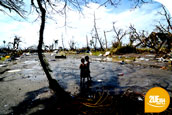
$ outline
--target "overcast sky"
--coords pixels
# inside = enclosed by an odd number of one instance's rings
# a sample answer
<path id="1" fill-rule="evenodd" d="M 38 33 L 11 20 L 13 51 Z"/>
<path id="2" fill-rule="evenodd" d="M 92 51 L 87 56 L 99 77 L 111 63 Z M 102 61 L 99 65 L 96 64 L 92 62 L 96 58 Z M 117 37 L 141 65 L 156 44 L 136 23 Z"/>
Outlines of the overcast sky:
<path id="1" fill-rule="evenodd" d="M 70 7 L 70 10 L 67 10 L 67 25 L 68 26 L 64 27 L 65 20 L 64 15 L 52 14 L 53 20 L 47 19 L 44 37 L 45 37 L 44 41 L 46 45 L 52 44 L 54 40 L 58 39 L 59 41 L 58 46 L 62 46 L 61 43 L 61 35 L 64 39 L 65 48 L 70 46 L 68 44 L 70 40 L 74 40 L 77 44 L 77 47 L 86 47 L 86 34 L 89 40 L 91 39 L 91 34 L 90 34 L 94 24 L 93 21 L 94 17 L 93 16 L 94 12 L 95 12 L 98 31 L 101 38 L 104 39 L 103 31 L 107 31 L 112 30 L 112 23 L 116 21 L 116 28 L 120 28 L 126 30 L 128 30 L 129 25 L 132 24 L 139 30 L 145 30 L 151 32 L 155 27 L 158 21 L 163 21 L 161 16 L 156 13 L 161 10 L 160 3 L 148 4 L 144 5 L 139 8 L 133 9 L 131 7 L 131 3 L 128 2 L 128 0 L 124 0 L 117 8 L 111 7 L 107 7 L 103 6 L 99 8 L 100 4 L 92 3 L 90 2 L 87 6 L 89 7 L 82 6 L 82 14 L 77 11 L 77 10 Z M 13 18 L 1 12 L 0 13 L 0 46 L 3 47 L 3 40 L 5 40 L 7 45 L 8 42 L 12 42 L 15 35 L 20 36 L 22 41 L 21 46 L 22 48 L 26 48 L 32 45 L 38 45 L 38 35 L 40 23 L 38 19 L 35 23 L 34 21 L 38 15 L 35 13 L 30 14 L 26 20 L 24 20 L 15 14 L 11 14 Z M 107 35 L 109 46 L 114 39 L 113 37 L 114 33 L 112 32 L 107 33 Z M 122 41 L 127 44 L 128 39 L 127 37 Z"/>

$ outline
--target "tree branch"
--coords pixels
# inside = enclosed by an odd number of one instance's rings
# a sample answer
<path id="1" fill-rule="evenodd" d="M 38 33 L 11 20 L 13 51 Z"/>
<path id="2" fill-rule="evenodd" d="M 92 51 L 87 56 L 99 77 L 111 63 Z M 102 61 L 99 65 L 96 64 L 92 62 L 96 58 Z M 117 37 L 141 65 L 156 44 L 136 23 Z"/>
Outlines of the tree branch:
<path id="1" fill-rule="evenodd" d="M 11 0 L 8 1 L 3 2 L 5 1 L 0 1 L 0 6 L 4 7 L 4 8 L 9 10 L 10 12 L 13 11 L 14 11 L 23 18 L 25 18 L 22 13 L 27 12 L 19 7 L 22 7 L 20 5 L 24 5 L 25 4 L 21 1 L 16 1 L 16 3 L 15 3 Z M 18 4 L 19 3 L 19 6 Z"/>

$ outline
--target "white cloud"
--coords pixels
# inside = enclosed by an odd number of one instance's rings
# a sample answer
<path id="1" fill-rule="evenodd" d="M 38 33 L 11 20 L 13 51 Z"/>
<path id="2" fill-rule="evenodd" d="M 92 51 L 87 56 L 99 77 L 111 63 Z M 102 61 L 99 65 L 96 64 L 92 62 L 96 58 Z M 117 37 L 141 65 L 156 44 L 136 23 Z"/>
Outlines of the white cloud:
<path id="1" fill-rule="evenodd" d="M 92 29 L 94 24 L 93 21 L 93 17 L 94 11 L 96 15 L 96 19 L 97 27 L 99 31 L 100 37 L 104 38 L 103 31 L 107 31 L 112 29 L 112 22 L 116 22 L 117 29 L 118 28 L 128 29 L 128 28 L 130 24 L 134 24 L 137 29 L 141 30 L 145 29 L 150 31 L 154 28 L 155 20 L 159 19 L 161 17 L 155 14 L 157 14 L 157 10 L 160 10 L 154 8 L 154 4 L 145 5 L 140 8 L 135 9 L 133 10 L 129 9 L 124 11 L 125 12 L 116 13 L 107 8 L 102 6 L 103 7 L 98 8 L 100 4 L 91 3 L 86 7 L 82 7 L 83 12 L 82 12 L 84 15 L 78 13 L 78 11 L 74 10 L 67 10 L 67 30 L 63 26 L 65 21 L 64 16 L 62 16 L 58 14 L 53 14 L 53 19 L 57 20 L 55 21 L 51 20 L 47 20 L 45 31 L 45 40 L 44 38 L 45 44 L 46 44 L 50 45 L 55 39 L 59 39 L 59 45 L 61 45 L 61 36 L 63 33 L 65 46 L 68 47 L 68 43 L 70 39 L 74 38 L 74 40 L 78 43 L 80 47 L 82 46 L 86 46 L 86 34 L 91 40 L 91 36 L 90 33 Z M 7 22 L 3 20 L 5 19 L 0 18 L 4 22 L 0 22 L 1 28 L 0 27 L 0 32 L 1 36 L 0 43 L 1 44 L 4 39 L 7 41 L 11 41 L 12 37 L 15 35 L 21 36 L 22 41 L 24 41 L 22 45 L 24 45 L 21 47 L 27 47 L 33 44 L 37 44 L 39 36 L 38 37 L 39 27 L 39 22 L 32 23 L 24 22 L 9 21 L 9 23 L 5 23 Z M 107 35 L 109 43 L 113 40 L 112 35 L 113 37 L 113 32 L 112 32 Z M 34 18 L 31 18 L 31 20 L 34 20 Z M 35 17 L 35 13 L 34 16 Z"/>

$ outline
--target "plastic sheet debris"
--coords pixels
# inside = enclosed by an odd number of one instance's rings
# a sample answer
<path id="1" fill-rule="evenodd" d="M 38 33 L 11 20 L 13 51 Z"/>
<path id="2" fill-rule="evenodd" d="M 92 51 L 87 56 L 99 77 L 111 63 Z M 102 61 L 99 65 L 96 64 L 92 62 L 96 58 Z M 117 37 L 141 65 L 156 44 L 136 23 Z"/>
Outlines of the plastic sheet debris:
<path id="1" fill-rule="evenodd" d="M 106 51 L 108 52 L 105 52 L 104 56 L 108 56 L 110 53 L 110 51 Z"/>
<path id="2" fill-rule="evenodd" d="M 124 76 L 124 73 L 118 73 L 118 76 Z"/>
<path id="3" fill-rule="evenodd" d="M 138 101 L 142 101 L 144 100 L 140 97 L 138 97 Z"/>
<path id="4" fill-rule="evenodd" d="M 20 69 L 16 69 L 14 70 L 10 70 L 7 72 L 11 73 L 14 72 L 18 72 L 22 70 Z"/>
<path id="5" fill-rule="evenodd" d="M 101 54 L 98 55 L 99 57 L 104 55 Z"/>
<path id="6" fill-rule="evenodd" d="M 143 58 L 139 58 L 139 60 L 144 61 L 146 59 L 142 57 Z"/>
<path id="7" fill-rule="evenodd" d="M 19 60 L 20 60 L 20 57 L 18 57 L 14 59 Z"/>
<path id="8" fill-rule="evenodd" d="M 29 51 L 28 53 L 23 54 L 26 56 L 30 56 L 30 55 Z"/>
<path id="9" fill-rule="evenodd" d="M 54 56 L 55 54 L 56 53 L 51 53 L 51 56 Z"/>

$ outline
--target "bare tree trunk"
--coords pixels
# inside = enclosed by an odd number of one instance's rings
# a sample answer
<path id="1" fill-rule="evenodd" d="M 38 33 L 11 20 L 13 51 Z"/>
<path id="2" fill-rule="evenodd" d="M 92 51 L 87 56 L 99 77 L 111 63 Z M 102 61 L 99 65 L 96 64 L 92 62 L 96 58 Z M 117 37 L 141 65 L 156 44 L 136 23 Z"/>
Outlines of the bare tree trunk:
<path id="1" fill-rule="evenodd" d="M 45 73 L 49 81 L 53 80 L 52 79 L 52 78 L 46 66 L 46 62 L 45 64 L 43 56 L 42 54 L 43 50 L 42 51 L 43 37 L 45 25 L 45 19 L 46 11 L 42 6 L 41 2 L 38 0 L 37 0 L 38 4 L 39 7 L 42 15 L 41 18 L 41 24 L 39 34 L 39 38 L 38 51 L 38 55 L 40 60 L 41 66 L 42 66 Z"/>
<path id="2" fill-rule="evenodd" d="M 42 51 L 43 53 L 42 47 L 43 41 L 43 37 L 45 25 L 45 22 L 46 10 L 43 8 L 40 0 L 37 0 L 38 6 L 40 10 L 41 14 L 41 24 L 39 34 L 39 38 L 38 51 L 38 55 L 41 65 L 42 66 L 45 73 L 49 82 L 49 87 L 62 99 L 69 99 L 70 97 L 70 96 L 67 92 L 66 93 L 62 87 L 61 89 L 61 87 L 55 79 L 53 79 L 49 71 L 48 62 L 45 61 L 45 56 L 43 56 Z"/>
<path id="3" fill-rule="evenodd" d="M 93 43 L 92 44 L 94 48 L 95 52 L 97 49 L 97 39 L 96 38 L 92 36 L 92 41 Z M 95 39 L 95 40 L 94 41 L 94 39 Z"/>
<path id="4" fill-rule="evenodd" d="M 166 7 L 162 5 L 163 11 L 164 12 L 159 12 L 160 15 L 164 16 L 167 23 L 167 27 L 164 27 L 164 26 L 160 21 L 158 26 L 157 24 L 156 27 L 160 32 L 164 34 L 168 33 L 167 37 L 166 35 L 167 41 L 166 46 L 167 44 L 166 50 L 168 54 L 171 50 L 172 44 L 171 46 L 172 42 L 172 38 L 171 40 L 172 36 L 172 25 L 171 20 L 172 18 L 165 8 Z"/>
<path id="5" fill-rule="evenodd" d="M 107 50 L 107 43 L 106 32 L 104 31 L 105 42 L 106 48 Z"/>
<path id="6" fill-rule="evenodd" d="M 87 47 L 88 51 L 90 49 L 88 41 L 88 36 L 86 34 L 86 39 Z"/>
<path id="7" fill-rule="evenodd" d="M 139 34 L 134 26 L 135 25 L 130 25 L 129 30 L 130 28 L 131 33 L 130 31 L 130 40 L 132 44 L 136 41 L 138 40 L 140 42 L 138 43 L 132 47 L 137 47 L 141 45 L 144 45 L 145 44 L 141 38 L 141 35 Z M 144 33 L 143 32 L 143 34 L 144 34 Z"/>
<path id="8" fill-rule="evenodd" d="M 168 24 L 168 33 L 171 29 L 172 32 L 172 25 L 170 19 L 171 21 L 171 17 L 170 14 L 168 14 L 165 8 L 165 6 L 162 6 L 163 9 L 165 14 L 164 15 Z"/>
<path id="9" fill-rule="evenodd" d="M 121 48 L 122 42 L 123 37 L 127 34 L 125 30 L 124 33 L 122 29 L 116 29 L 114 25 L 115 23 L 114 21 L 113 23 L 113 29 L 116 35 L 116 38 L 119 45 Z"/>
<path id="10" fill-rule="evenodd" d="M 64 43 L 63 34 L 61 36 L 63 49 L 65 49 Z"/>
<path id="11" fill-rule="evenodd" d="M 97 36 L 95 36 L 98 41 L 100 45 L 101 50 L 104 50 L 103 46 L 98 33 L 96 25 L 96 21 L 95 12 L 94 14 L 94 23 L 95 35 Z"/>

